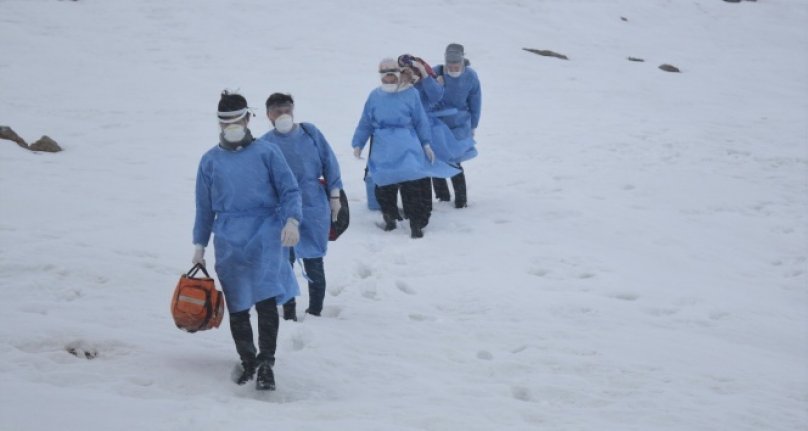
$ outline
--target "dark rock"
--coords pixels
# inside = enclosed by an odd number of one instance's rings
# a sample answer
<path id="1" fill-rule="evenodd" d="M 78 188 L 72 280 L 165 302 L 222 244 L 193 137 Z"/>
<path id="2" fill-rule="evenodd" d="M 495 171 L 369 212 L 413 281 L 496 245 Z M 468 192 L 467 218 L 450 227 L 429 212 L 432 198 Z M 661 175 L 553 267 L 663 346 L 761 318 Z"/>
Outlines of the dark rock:
<path id="1" fill-rule="evenodd" d="M 52 139 L 45 135 L 35 142 L 30 145 L 29 149 L 33 151 L 52 152 L 59 152 L 63 149 Z"/>
<path id="2" fill-rule="evenodd" d="M 659 66 L 659 69 L 669 72 L 680 73 L 680 69 L 672 65 L 668 64 L 663 64 Z"/>
<path id="3" fill-rule="evenodd" d="M 89 360 L 96 358 L 98 356 L 98 352 L 94 350 L 85 350 L 80 347 L 69 346 L 65 348 L 67 352 L 72 355 L 80 358 L 82 357 Z"/>
<path id="4" fill-rule="evenodd" d="M 630 61 L 637 62 L 644 62 L 645 60 L 641 58 L 631 57 L 626 58 Z"/>
<path id="5" fill-rule="evenodd" d="M 625 22 L 629 21 L 628 20 L 626 17 L 622 17 L 621 15 L 620 19 Z"/>
<path id="6" fill-rule="evenodd" d="M 0 126 L 0 139 L 10 140 L 16 142 L 20 146 L 27 149 L 28 145 L 14 130 L 7 126 Z"/>
<path id="7" fill-rule="evenodd" d="M 547 56 L 554 57 L 565 60 L 568 60 L 568 57 L 566 55 L 560 54 L 550 50 L 542 50 L 526 48 L 522 48 L 523 50 L 543 56 Z"/>
<path id="8" fill-rule="evenodd" d="M 725 2 L 734 3 L 740 3 L 741 0 L 724 0 Z"/>

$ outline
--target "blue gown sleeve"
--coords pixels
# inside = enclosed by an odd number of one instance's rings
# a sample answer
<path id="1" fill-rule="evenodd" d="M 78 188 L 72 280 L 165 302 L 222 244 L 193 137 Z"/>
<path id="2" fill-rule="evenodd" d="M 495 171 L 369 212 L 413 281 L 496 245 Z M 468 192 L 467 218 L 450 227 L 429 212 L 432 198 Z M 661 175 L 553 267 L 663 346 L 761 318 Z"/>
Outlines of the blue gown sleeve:
<path id="1" fill-rule="evenodd" d="M 478 78 L 475 73 L 472 87 L 468 98 L 469 108 L 471 116 L 471 128 L 476 129 L 478 125 L 480 119 L 481 109 L 481 90 L 480 83 Z"/>
<path id="2" fill-rule="evenodd" d="M 412 91 L 413 97 L 413 105 L 411 109 L 412 115 L 412 120 L 418 137 L 423 147 L 431 143 L 432 136 L 431 135 L 431 127 L 429 120 L 421 102 L 420 97 L 417 91 Z"/>
<path id="3" fill-rule="evenodd" d="M 421 80 L 421 84 L 423 92 L 426 96 L 426 99 L 421 101 L 425 104 L 424 105 L 431 109 L 440 102 L 444 94 L 444 87 L 439 84 L 435 79 L 429 76 Z"/>
<path id="4" fill-rule="evenodd" d="M 320 159 L 323 165 L 322 171 L 325 179 L 327 182 L 327 188 L 328 192 L 335 189 L 342 189 L 341 173 L 338 161 L 331 147 L 320 130 L 312 125 L 309 126 L 315 130 L 315 143 L 318 149 Z"/>
<path id="5" fill-rule="evenodd" d="M 354 134 L 352 141 L 352 148 L 363 148 L 373 132 L 373 128 L 371 114 L 371 96 L 369 96 L 364 105 L 363 112 Z"/>
<path id="6" fill-rule="evenodd" d="M 299 221 L 302 221 L 302 198 L 299 186 L 281 151 L 275 146 L 267 146 L 273 150 L 269 152 L 268 166 L 271 184 L 272 184 L 278 197 L 284 222 L 289 218 L 293 218 Z"/>
<path id="7" fill-rule="evenodd" d="M 193 231 L 193 243 L 207 247 L 211 235 L 213 223 L 215 215 L 212 209 L 212 202 L 210 190 L 210 178 L 204 173 L 205 158 L 200 163 L 197 174 L 195 196 L 196 204 L 196 210 L 195 221 Z"/>

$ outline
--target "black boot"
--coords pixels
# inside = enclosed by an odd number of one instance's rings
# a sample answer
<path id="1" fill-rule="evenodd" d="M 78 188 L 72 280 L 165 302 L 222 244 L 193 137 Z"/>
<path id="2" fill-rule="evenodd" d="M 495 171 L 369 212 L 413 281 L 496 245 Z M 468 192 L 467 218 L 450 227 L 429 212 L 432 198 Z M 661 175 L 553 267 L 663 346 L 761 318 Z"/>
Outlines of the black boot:
<path id="1" fill-rule="evenodd" d="M 411 226 L 411 238 L 417 239 L 418 238 L 422 238 L 424 234 L 422 228 L 421 228 L 417 226 Z"/>
<path id="2" fill-rule="evenodd" d="M 267 362 L 262 362 L 258 367 L 256 377 L 256 390 L 267 390 L 274 391 L 276 388 L 274 374 L 272 370 L 272 366 Z"/>
<path id="3" fill-rule="evenodd" d="M 461 172 L 453 177 L 451 179 L 455 193 L 455 208 L 465 208 L 467 205 L 467 201 L 466 182 L 464 173 L 461 167 Z"/>
<path id="4" fill-rule="evenodd" d="M 240 312 L 230 314 L 230 325 L 231 333 L 235 343 L 235 346 L 241 360 L 241 373 L 234 378 L 237 384 L 241 385 L 252 379 L 255 374 L 256 368 L 256 349 L 253 340 L 253 334 L 250 321 L 249 310 L 245 310 Z"/>
<path id="5" fill-rule="evenodd" d="M 436 197 L 439 201 L 448 202 L 451 200 L 451 196 L 448 187 L 446 179 L 442 178 L 432 178 L 432 184 Z"/>
<path id="6" fill-rule="evenodd" d="M 252 380 L 255 375 L 256 371 L 256 366 L 254 362 L 248 363 L 242 362 L 241 367 L 242 368 L 241 373 L 237 377 L 235 382 L 239 385 L 243 385 L 249 381 Z"/>
<path id="7" fill-rule="evenodd" d="M 388 215 L 384 215 L 383 217 L 385 222 L 385 225 L 383 229 L 385 231 L 391 231 L 395 229 L 396 229 L 397 225 L 396 221 L 396 217 Z"/>
<path id="8" fill-rule="evenodd" d="M 297 321 L 296 312 L 296 300 L 292 299 L 283 305 L 283 319 L 288 320 Z"/>

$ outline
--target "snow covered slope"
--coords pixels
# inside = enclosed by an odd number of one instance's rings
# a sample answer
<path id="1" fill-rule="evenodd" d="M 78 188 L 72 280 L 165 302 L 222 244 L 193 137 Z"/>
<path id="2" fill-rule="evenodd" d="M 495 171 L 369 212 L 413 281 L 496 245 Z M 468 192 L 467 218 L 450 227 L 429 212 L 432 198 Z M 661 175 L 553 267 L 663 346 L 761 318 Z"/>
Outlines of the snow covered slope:
<path id="1" fill-rule="evenodd" d="M 46 133 L 66 148 L 59 154 L 35 154 L 0 140 L 0 289 L 4 304 L 0 320 L 0 430 L 267 430 L 808 430 L 808 26 L 808 4 L 799 0 L 771 0 L 733 4 L 717 0 L 509 1 L 293 2 L 197 0 L 0 0 L 0 120 L 31 142 Z M 258 110 L 251 127 L 259 135 L 269 128 L 261 107 L 271 91 L 291 92 L 296 98 L 296 120 L 317 123 L 336 150 L 352 205 L 352 228 L 331 247 L 325 264 L 329 284 L 324 317 L 281 323 L 275 392 L 264 394 L 228 381 L 236 356 L 226 323 L 219 330 L 191 335 L 175 330 L 167 309 L 177 276 L 190 267 L 194 179 L 199 156 L 216 142 L 215 105 L 223 88 L 239 89 Z M 466 164 L 470 207 L 461 211 L 438 202 L 424 240 L 410 240 L 405 228 L 386 234 L 373 225 L 381 216 L 364 208 L 363 162 L 352 158 L 349 143 L 367 93 L 378 83 L 376 66 L 380 58 L 410 52 L 437 64 L 449 42 L 463 43 L 483 85 L 483 116 L 477 135 L 480 157 Z M 569 56 L 569 61 L 537 56 L 521 48 L 551 49 Z M 662 62 L 680 67 L 680 75 L 657 69 Z"/>

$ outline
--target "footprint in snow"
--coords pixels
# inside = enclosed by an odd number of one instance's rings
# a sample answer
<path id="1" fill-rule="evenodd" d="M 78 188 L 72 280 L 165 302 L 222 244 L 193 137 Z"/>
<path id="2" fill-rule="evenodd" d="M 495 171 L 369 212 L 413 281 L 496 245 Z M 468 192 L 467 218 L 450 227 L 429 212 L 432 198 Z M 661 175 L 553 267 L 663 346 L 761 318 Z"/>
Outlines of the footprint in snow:
<path id="1" fill-rule="evenodd" d="M 396 287 L 402 292 L 406 294 L 413 295 L 415 295 L 417 292 L 413 289 L 406 283 L 402 281 L 396 281 Z"/>
<path id="2" fill-rule="evenodd" d="M 511 386 L 511 393 L 514 398 L 518 400 L 528 402 L 533 401 L 533 397 L 529 388 L 521 386 Z"/>
<path id="3" fill-rule="evenodd" d="M 357 277 L 361 279 L 365 279 L 371 276 L 373 273 L 372 269 L 368 266 L 362 263 L 361 263 L 357 265 L 356 271 L 355 273 Z"/>
<path id="4" fill-rule="evenodd" d="M 343 284 L 344 285 L 330 286 L 329 287 L 328 292 L 331 296 L 336 297 L 342 294 L 346 288 L 348 286 Z"/>
<path id="5" fill-rule="evenodd" d="M 477 352 L 476 356 L 478 359 L 485 360 L 493 360 L 493 354 L 488 351 L 482 350 Z"/>
<path id="6" fill-rule="evenodd" d="M 547 275 L 550 271 L 546 269 L 536 267 L 538 268 L 532 268 L 527 271 L 528 274 L 531 275 L 539 277 L 543 277 Z"/>
<path id="7" fill-rule="evenodd" d="M 292 351 L 299 351 L 303 350 L 306 346 L 310 344 L 310 340 L 311 336 L 307 333 L 301 329 L 299 329 L 292 333 L 289 339 L 289 346 Z"/>
<path id="8" fill-rule="evenodd" d="M 433 322 L 437 320 L 435 317 L 422 314 L 418 313 L 412 313 L 408 316 L 410 320 L 422 322 L 425 321 Z"/>
<path id="9" fill-rule="evenodd" d="M 373 300 L 377 300 L 378 296 L 377 291 L 373 288 L 363 288 L 361 292 L 361 296 L 365 298 Z"/>
<path id="10" fill-rule="evenodd" d="M 321 312 L 321 316 L 332 318 L 336 318 L 340 316 L 343 310 L 343 307 L 339 306 L 325 306 Z"/>
<path id="11" fill-rule="evenodd" d="M 634 301 L 638 299 L 640 297 L 637 294 L 628 292 L 621 292 L 623 293 L 618 293 L 610 295 L 613 298 L 622 300 L 627 301 Z"/>

